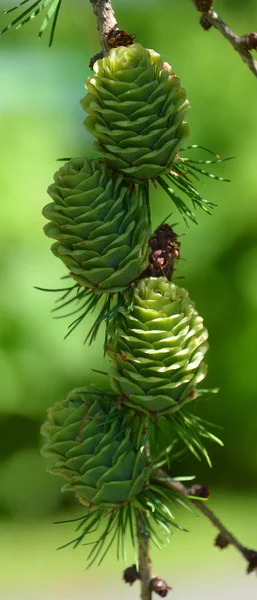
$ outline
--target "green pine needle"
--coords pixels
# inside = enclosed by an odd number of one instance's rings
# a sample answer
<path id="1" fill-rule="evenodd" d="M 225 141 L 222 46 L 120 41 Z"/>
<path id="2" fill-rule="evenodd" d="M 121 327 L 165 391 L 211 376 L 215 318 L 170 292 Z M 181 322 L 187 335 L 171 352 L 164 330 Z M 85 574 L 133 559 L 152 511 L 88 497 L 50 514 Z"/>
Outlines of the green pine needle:
<path id="1" fill-rule="evenodd" d="M 218 155 L 207 149 L 199 145 L 193 145 L 182 148 L 181 152 L 200 148 L 215 156 L 215 159 L 209 160 L 194 160 L 190 158 L 181 158 L 175 163 L 169 174 L 157 177 L 156 180 L 166 193 L 171 199 L 182 216 L 186 224 L 188 219 L 197 224 L 195 212 L 190 209 L 182 197 L 176 193 L 176 189 L 184 195 L 188 197 L 192 203 L 194 209 L 200 208 L 210 215 L 213 209 L 216 205 L 202 196 L 195 187 L 192 178 L 199 180 L 199 176 L 202 175 L 211 179 L 224 182 L 229 182 L 230 180 L 214 174 L 203 169 L 201 165 L 208 165 L 221 163 L 232 159 L 232 157 L 222 159 Z"/>
<path id="2" fill-rule="evenodd" d="M 98 566 L 102 563 L 111 546 L 116 543 L 117 560 L 122 559 L 126 564 L 126 541 L 131 544 L 135 554 L 135 560 L 137 560 L 137 514 L 140 510 L 140 519 L 152 542 L 161 549 L 164 543 L 169 542 L 174 529 L 188 531 L 178 524 L 170 507 L 179 508 L 181 504 L 192 512 L 192 507 L 185 497 L 181 499 L 178 493 L 164 487 L 155 477 L 150 481 L 148 488 L 142 492 L 131 502 L 112 509 L 90 507 L 87 514 L 80 518 L 59 523 L 67 523 L 78 522 L 77 529 L 79 535 L 59 548 L 62 549 L 72 545 L 75 549 L 81 544 L 90 548 L 87 558 L 87 569 L 96 561 Z M 92 535 L 96 537 L 87 543 L 86 538 Z"/>
<path id="3" fill-rule="evenodd" d="M 211 467 L 211 461 L 208 453 L 202 440 L 208 440 L 217 444 L 223 446 L 222 441 L 205 427 L 205 421 L 198 417 L 190 413 L 179 411 L 179 413 L 167 415 L 167 419 L 175 431 L 177 436 L 183 443 L 186 447 L 200 462 L 203 457 L 207 462 L 207 464 Z M 162 467 L 165 466 L 169 469 L 169 455 L 168 451 L 166 461 L 165 463 L 165 456 L 161 462 Z M 202 396 L 206 395 L 206 396 L 216 392 L 216 390 L 202 390 Z M 157 459 L 155 467 L 160 464 Z"/>
<path id="4" fill-rule="evenodd" d="M 39 37 L 42 36 L 51 18 L 53 18 L 52 26 L 50 34 L 49 46 L 51 46 L 53 41 L 58 18 L 60 9 L 61 8 L 62 0 L 36 0 L 27 8 L 23 11 L 6 26 L 0 31 L 0 35 L 8 31 L 13 28 L 19 29 L 20 28 L 37 17 L 41 12 L 48 8 L 43 22 L 39 32 Z M 3 11 L 3 14 L 7 15 L 13 12 L 22 8 L 23 6 L 28 4 L 32 0 L 23 0 L 21 3 Z"/>
<path id="5" fill-rule="evenodd" d="M 53 308 L 51 312 L 54 313 L 58 312 L 72 305 L 72 310 L 67 313 L 58 315 L 54 314 L 54 319 L 60 319 L 69 317 L 78 314 L 79 316 L 74 319 L 68 326 L 68 330 L 64 338 L 65 339 L 70 335 L 83 320 L 88 315 L 94 311 L 102 298 L 105 296 L 103 304 L 98 316 L 95 320 L 86 337 L 84 343 L 89 342 L 89 346 L 95 339 L 102 323 L 108 324 L 109 321 L 115 317 L 122 303 L 122 296 L 120 293 L 114 294 L 96 294 L 93 290 L 84 288 L 77 283 L 65 288 L 49 289 L 35 286 L 35 289 L 46 292 L 65 292 L 56 302 L 58 305 Z M 113 303 L 114 296 L 116 296 L 116 302 Z M 108 340 L 105 338 L 105 347 Z"/>
<path id="6" fill-rule="evenodd" d="M 165 180 L 164 178 L 159 176 L 156 180 L 159 184 L 164 190 L 171 199 L 182 216 L 185 222 L 187 223 L 187 218 L 191 219 L 197 225 L 197 221 L 195 215 L 191 210 L 185 203 L 181 198 L 181 197 L 177 195 L 173 188 L 172 189 Z M 176 185 L 176 181 L 175 184 L 177 188 L 178 186 Z"/>
<path id="7" fill-rule="evenodd" d="M 150 203 L 150 199 L 149 182 L 148 181 L 141 185 L 141 187 L 142 199 L 143 203 L 146 207 L 147 210 L 148 220 L 150 228 L 151 228 L 151 214 Z"/>

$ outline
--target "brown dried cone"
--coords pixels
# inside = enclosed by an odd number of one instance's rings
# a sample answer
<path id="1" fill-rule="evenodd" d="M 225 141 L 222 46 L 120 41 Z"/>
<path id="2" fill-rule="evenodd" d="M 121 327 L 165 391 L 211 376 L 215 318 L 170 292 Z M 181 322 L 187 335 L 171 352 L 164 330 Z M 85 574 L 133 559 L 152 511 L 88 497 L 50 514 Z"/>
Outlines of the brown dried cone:
<path id="1" fill-rule="evenodd" d="M 108 41 L 110 45 L 114 48 L 117 48 L 121 46 L 127 47 L 133 44 L 136 36 L 135 34 L 129 34 L 123 30 L 117 29 L 112 29 L 109 33 L 108 37 Z"/>
<path id="2" fill-rule="evenodd" d="M 199 12 L 208 12 L 212 6 L 213 2 L 213 0 L 193 0 L 196 7 Z"/>
<path id="3" fill-rule="evenodd" d="M 163 224 L 156 229 L 153 236 L 149 242 L 149 246 L 152 250 L 149 256 L 149 264 L 147 268 L 144 272 L 141 277 L 155 277 L 166 276 L 167 280 L 171 280 L 175 269 L 174 264 L 180 257 L 180 242 L 178 242 L 178 236 L 168 224 Z"/>

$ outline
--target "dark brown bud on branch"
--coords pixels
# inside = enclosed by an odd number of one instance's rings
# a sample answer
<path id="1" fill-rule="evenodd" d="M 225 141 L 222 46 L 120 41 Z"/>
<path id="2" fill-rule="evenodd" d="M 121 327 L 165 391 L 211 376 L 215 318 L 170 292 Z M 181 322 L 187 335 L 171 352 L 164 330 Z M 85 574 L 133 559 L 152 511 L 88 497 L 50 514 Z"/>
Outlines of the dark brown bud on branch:
<path id="1" fill-rule="evenodd" d="M 226 536 L 221 533 L 216 537 L 215 542 L 215 544 L 213 544 L 221 549 L 222 549 L 226 548 L 229 544 L 228 540 L 227 540 Z"/>
<path id="2" fill-rule="evenodd" d="M 140 579 L 140 576 L 136 568 L 136 565 L 134 564 L 123 571 L 123 578 L 124 582 L 129 584 L 131 587 L 135 581 Z"/>
<path id="3" fill-rule="evenodd" d="M 242 37 L 242 40 L 246 46 L 248 50 L 256 50 L 257 52 L 257 33 L 255 32 L 253 32 Z"/>
<path id="4" fill-rule="evenodd" d="M 199 12 L 207 12 L 211 9 L 213 1 L 211 0 L 193 0 L 196 7 Z"/>
<path id="5" fill-rule="evenodd" d="M 248 561 L 247 573 L 249 574 L 253 572 L 255 569 L 257 572 L 257 552 L 253 550 L 244 549 L 244 555 L 245 557 Z"/>
<path id="6" fill-rule="evenodd" d="M 152 578 L 150 582 L 150 587 L 151 591 L 153 591 L 157 594 L 162 597 L 166 597 L 170 589 L 171 590 L 172 589 L 166 582 L 159 578 L 155 577 L 156 578 Z"/>
<path id="7" fill-rule="evenodd" d="M 208 31 L 212 26 L 212 25 L 208 19 L 208 17 L 204 14 L 202 14 L 200 18 L 200 24 L 203 28 L 204 30 Z"/>
<path id="8" fill-rule="evenodd" d="M 210 489 L 206 486 L 204 486 L 200 484 L 195 484 L 190 488 L 189 493 L 190 496 L 194 496 L 199 498 L 208 499 L 210 496 Z"/>

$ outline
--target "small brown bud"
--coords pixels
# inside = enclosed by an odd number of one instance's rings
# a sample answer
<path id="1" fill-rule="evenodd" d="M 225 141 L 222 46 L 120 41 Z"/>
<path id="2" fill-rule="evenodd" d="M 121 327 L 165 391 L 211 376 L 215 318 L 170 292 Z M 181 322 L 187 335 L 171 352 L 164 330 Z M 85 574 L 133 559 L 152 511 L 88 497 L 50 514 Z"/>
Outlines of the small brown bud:
<path id="1" fill-rule="evenodd" d="M 229 544 L 229 543 L 226 538 L 222 533 L 218 534 L 218 535 L 215 540 L 215 544 L 213 544 L 221 549 L 222 549 L 226 548 Z"/>
<path id="2" fill-rule="evenodd" d="M 196 7 L 199 12 L 208 12 L 212 6 L 213 0 L 194 0 L 194 3 Z"/>
<path id="3" fill-rule="evenodd" d="M 204 30 L 208 31 L 212 26 L 212 25 L 208 19 L 208 17 L 204 14 L 202 14 L 200 18 L 200 24 L 203 28 Z"/>
<path id="4" fill-rule="evenodd" d="M 244 554 L 244 555 L 247 559 L 249 564 L 248 563 L 247 573 L 249 574 L 253 572 L 255 570 L 257 570 L 257 552 L 253 550 L 251 550 L 245 549 Z"/>
<path id="5" fill-rule="evenodd" d="M 243 40 L 248 50 L 257 50 L 257 34 L 256 32 L 252 32 L 252 33 L 246 35 L 242 37 Z"/>
<path id="6" fill-rule="evenodd" d="M 162 597 L 166 597 L 170 589 L 171 590 L 172 589 L 166 582 L 161 579 L 157 577 L 153 578 L 152 578 L 150 582 L 150 587 L 151 591 L 153 591 L 157 594 Z"/>
<path id="7" fill-rule="evenodd" d="M 136 580 L 140 579 L 140 576 L 138 572 L 137 573 L 136 565 L 134 564 L 123 571 L 123 578 L 124 582 L 129 584 L 131 587 Z"/>
<path id="8" fill-rule="evenodd" d="M 206 486 L 204 486 L 200 484 L 193 484 L 189 491 L 189 495 L 191 496 L 195 496 L 199 498 L 201 498 L 208 499 L 210 496 L 210 489 Z"/>

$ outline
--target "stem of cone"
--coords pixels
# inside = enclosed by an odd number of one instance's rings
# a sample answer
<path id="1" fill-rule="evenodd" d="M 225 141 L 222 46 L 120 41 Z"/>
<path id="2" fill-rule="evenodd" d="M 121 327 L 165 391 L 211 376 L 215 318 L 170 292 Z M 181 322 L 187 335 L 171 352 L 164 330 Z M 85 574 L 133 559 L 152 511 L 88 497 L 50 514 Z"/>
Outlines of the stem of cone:
<path id="1" fill-rule="evenodd" d="M 145 528 L 144 524 L 144 520 L 142 519 L 141 512 L 137 510 L 137 529 L 138 547 L 139 567 L 139 571 L 141 583 L 141 600 L 152 600 L 152 593 L 150 583 L 152 575 L 152 568 L 150 554 L 150 540 L 149 535 Z M 150 444 L 151 443 L 147 442 L 144 449 L 144 453 L 147 459 L 150 461 L 151 455 L 150 448 Z M 147 435 L 147 425 L 145 424 L 144 430 L 144 434 Z"/>
<path id="2" fill-rule="evenodd" d="M 137 531 L 138 545 L 139 567 L 139 571 L 141 583 L 141 600 L 151 600 L 152 594 L 150 585 L 151 575 L 150 545 L 150 541 L 148 533 L 145 530 L 142 520 L 140 511 L 138 511 L 137 516 Z"/>

